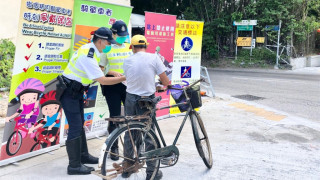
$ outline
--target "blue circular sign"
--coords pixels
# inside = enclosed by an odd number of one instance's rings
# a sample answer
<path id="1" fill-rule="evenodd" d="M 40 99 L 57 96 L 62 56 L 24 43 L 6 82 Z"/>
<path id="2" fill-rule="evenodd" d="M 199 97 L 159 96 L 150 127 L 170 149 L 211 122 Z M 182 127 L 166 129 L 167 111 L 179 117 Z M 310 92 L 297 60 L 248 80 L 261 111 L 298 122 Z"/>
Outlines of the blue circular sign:
<path id="1" fill-rule="evenodd" d="M 184 51 L 190 51 L 191 50 L 193 46 L 193 42 L 191 38 L 187 37 L 184 37 L 186 38 L 183 38 L 181 42 L 181 46 Z"/>

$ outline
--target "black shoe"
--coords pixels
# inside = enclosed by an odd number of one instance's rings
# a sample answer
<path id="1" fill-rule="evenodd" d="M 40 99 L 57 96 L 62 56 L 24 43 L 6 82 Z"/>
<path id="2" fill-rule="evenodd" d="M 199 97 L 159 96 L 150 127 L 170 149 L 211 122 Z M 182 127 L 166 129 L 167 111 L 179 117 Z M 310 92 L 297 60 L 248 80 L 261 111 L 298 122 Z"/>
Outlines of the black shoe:
<path id="1" fill-rule="evenodd" d="M 87 166 L 83 164 L 83 166 L 84 166 L 91 170 L 91 171 L 95 171 L 95 168 L 93 167 Z"/>
<path id="2" fill-rule="evenodd" d="M 81 163 L 84 164 L 98 164 L 99 159 L 98 158 L 93 156 L 89 154 L 82 154 L 81 159 Z"/>
<path id="3" fill-rule="evenodd" d="M 122 178 L 129 178 L 131 176 L 132 172 L 124 172 L 121 174 Z"/>
<path id="4" fill-rule="evenodd" d="M 162 170 L 161 172 L 159 169 L 156 175 L 153 180 L 160 180 L 163 176 Z M 151 180 L 151 178 L 152 174 L 147 174 L 146 180 Z"/>
<path id="5" fill-rule="evenodd" d="M 71 167 L 69 164 L 67 171 L 68 174 L 71 175 L 82 175 L 91 174 L 91 171 L 94 171 L 94 168 L 85 166 L 86 165 L 81 164 L 80 167 Z"/>
<path id="6" fill-rule="evenodd" d="M 111 149 L 110 158 L 111 160 L 115 161 L 119 160 L 119 152 L 117 147 L 116 149 L 112 150 Z M 112 153 L 114 154 L 111 154 Z M 115 154 L 117 155 L 114 155 Z"/>
<path id="7" fill-rule="evenodd" d="M 81 163 L 81 137 L 78 137 L 71 140 L 67 140 L 66 143 L 66 147 L 68 155 L 69 160 L 69 164 L 67 169 L 67 173 L 70 175 L 79 175 L 90 174 L 93 169 L 94 171 L 94 168 L 85 166 Z"/>
<path id="8" fill-rule="evenodd" d="M 125 162 L 124 160 L 122 164 L 123 170 L 124 172 L 121 174 L 122 178 L 128 178 L 132 175 L 131 174 L 138 172 L 138 169 L 135 169 L 134 164 L 134 163 L 129 162 L 125 160 Z"/>

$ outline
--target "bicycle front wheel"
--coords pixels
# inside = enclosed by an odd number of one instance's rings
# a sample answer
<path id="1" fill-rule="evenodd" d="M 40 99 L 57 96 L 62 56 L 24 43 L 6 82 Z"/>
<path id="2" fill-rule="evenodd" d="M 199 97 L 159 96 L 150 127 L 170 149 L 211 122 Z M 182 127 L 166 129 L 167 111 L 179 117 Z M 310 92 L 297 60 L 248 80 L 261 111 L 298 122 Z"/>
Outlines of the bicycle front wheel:
<path id="1" fill-rule="evenodd" d="M 142 156 L 141 154 L 161 147 L 158 138 L 155 134 L 153 130 L 146 131 L 146 125 L 135 123 L 137 124 L 129 124 L 130 134 L 127 126 L 117 129 L 112 133 L 111 133 L 106 142 L 106 146 L 102 160 L 101 173 L 107 179 L 149 179 L 153 179 L 157 173 L 159 168 L 160 160 L 158 159 L 149 159 Z"/>
<path id="2" fill-rule="evenodd" d="M 12 156 L 16 154 L 19 150 L 22 144 L 22 136 L 20 132 L 21 131 L 14 131 L 10 136 L 7 142 L 6 149 L 6 151 L 9 156 Z"/>
<path id="3" fill-rule="evenodd" d="M 205 165 L 210 169 L 211 168 L 213 164 L 211 148 L 207 134 L 202 120 L 200 116 L 197 112 L 191 112 L 190 117 L 192 124 L 193 133 L 197 149 L 200 156 L 203 160 Z"/>

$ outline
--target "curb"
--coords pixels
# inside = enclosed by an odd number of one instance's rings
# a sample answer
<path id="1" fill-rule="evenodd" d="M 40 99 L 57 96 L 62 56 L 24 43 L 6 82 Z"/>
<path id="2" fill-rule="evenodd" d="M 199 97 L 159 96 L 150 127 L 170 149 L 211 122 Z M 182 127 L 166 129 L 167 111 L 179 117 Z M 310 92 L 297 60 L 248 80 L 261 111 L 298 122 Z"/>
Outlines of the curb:
<path id="1" fill-rule="evenodd" d="M 319 69 L 319 71 L 315 72 L 313 71 L 309 71 L 305 70 L 305 72 L 294 70 L 285 70 L 267 69 L 250 69 L 232 68 L 213 68 L 207 67 L 208 70 L 213 71 L 222 71 L 239 72 L 244 72 L 261 73 L 279 74 L 286 74 L 291 75 L 289 74 L 296 75 L 301 74 L 314 76 L 318 76 L 320 75 L 320 67 L 318 67 Z"/>

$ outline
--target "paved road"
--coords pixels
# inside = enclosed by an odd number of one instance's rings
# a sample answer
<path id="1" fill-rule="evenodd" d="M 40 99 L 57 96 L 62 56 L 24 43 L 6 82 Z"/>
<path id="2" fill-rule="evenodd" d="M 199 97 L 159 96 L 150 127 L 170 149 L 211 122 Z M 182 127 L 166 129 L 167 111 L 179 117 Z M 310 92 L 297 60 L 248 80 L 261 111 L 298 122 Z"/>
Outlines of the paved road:
<path id="1" fill-rule="evenodd" d="M 310 74 L 298 72 L 297 73 L 293 72 L 289 73 L 285 71 L 247 71 L 212 69 L 209 72 L 215 91 L 218 93 L 228 94 L 232 96 L 245 95 L 251 95 L 263 98 L 259 100 L 255 100 L 255 102 L 264 105 L 289 113 L 315 121 L 320 122 L 320 74 Z"/>
<path id="2" fill-rule="evenodd" d="M 162 180 L 250 180 L 281 180 L 286 179 L 319 180 L 320 174 L 320 127 L 319 123 L 282 113 L 270 108 L 255 103 L 219 95 L 214 99 L 203 99 L 203 105 L 201 108 L 201 116 L 204 122 L 209 138 L 213 156 L 213 166 L 211 170 L 207 169 L 199 155 L 195 146 L 192 131 L 189 120 L 186 123 L 177 144 L 180 154 L 178 163 L 173 167 L 160 169 L 164 175 Z M 19 164 L 11 164 L 6 166 L 0 167 L 0 180 L 33 180 L 37 179 L 56 180 L 102 180 L 97 176 L 93 175 L 81 176 L 68 176 L 66 172 L 68 161 L 65 146 L 49 154 L 46 153 L 38 156 L 20 161 Z M 182 121 L 182 116 L 177 119 L 171 118 L 159 121 L 160 126 L 167 144 L 172 143 Z M 93 155 L 98 155 L 101 147 L 106 137 L 102 137 L 102 139 L 95 139 L 89 140 L 88 144 L 90 151 Z M 127 180 L 134 179 L 134 175 L 133 177 Z"/>

